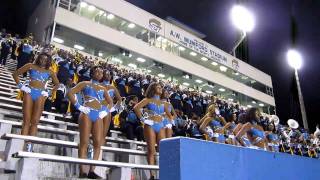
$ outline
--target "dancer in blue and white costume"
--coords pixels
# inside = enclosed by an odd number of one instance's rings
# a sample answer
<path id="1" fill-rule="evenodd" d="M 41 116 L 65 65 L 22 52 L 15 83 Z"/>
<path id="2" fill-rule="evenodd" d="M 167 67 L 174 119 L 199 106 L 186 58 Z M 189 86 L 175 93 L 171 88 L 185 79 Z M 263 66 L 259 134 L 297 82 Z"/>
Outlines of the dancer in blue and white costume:
<path id="1" fill-rule="evenodd" d="M 252 108 L 248 110 L 246 117 L 246 122 L 241 128 L 239 132 L 237 133 L 236 138 L 240 143 L 241 145 L 246 146 L 252 148 L 261 149 L 266 150 L 266 136 L 263 128 L 260 124 L 260 111 L 256 108 Z M 248 139 L 250 143 L 248 143 L 247 139 Z"/>
<path id="2" fill-rule="evenodd" d="M 134 110 L 138 118 L 143 121 L 144 125 L 144 134 L 147 144 L 147 160 L 150 165 L 155 165 L 156 146 L 154 145 L 159 144 L 161 139 L 165 138 L 165 132 L 163 120 L 164 120 L 164 113 L 168 118 L 168 119 L 172 121 L 172 117 L 170 111 L 169 113 L 168 104 L 160 100 L 160 96 L 162 93 L 162 86 L 158 83 L 151 83 L 147 89 L 145 93 L 145 98 L 137 104 L 135 105 Z M 144 118 L 140 109 L 145 108 L 145 114 L 147 114 Z M 154 179 L 154 175 L 151 171 L 151 178 L 149 179 Z"/>
<path id="3" fill-rule="evenodd" d="M 162 92 L 161 96 L 161 100 L 167 104 L 169 112 L 171 113 L 173 119 L 176 119 L 177 116 L 173 107 L 169 100 L 169 94 L 167 90 L 163 89 Z M 174 124 L 174 120 L 169 120 L 168 116 L 164 115 L 164 119 L 163 123 L 164 122 L 166 138 L 168 138 L 172 137 L 173 132 L 172 128 L 173 129 Z"/>
<path id="4" fill-rule="evenodd" d="M 49 94 L 46 85 L 49 79 L 51 79 L 54 85 L 53 91 L 57 90 L 59 82 L 55 74 L 50 70 L 52 59 L 50 55 L 45 53 L 40 53 L 37 57 L 34 63 L 30 63 L 26 64 L 22 67 L 15 71 L 12 75 L 19 88 L 23 93 L 23 121 L 21 133 L 23 135 L 35 136 L 37 133 L 37 126 L 43 111 L 44 107 L 45 101 Z M 29 72 L 29 79 L 24 83 L 21 82 L 19 76 L 27 72 Z M 26 143 L 26 150 L 30 152 L 32 151 L 32 143 Z"/>
<path id="5" fill-rule="evenodd" d="M 69 91 L 68 96 L 71 102 L 81 113 L 79 117 L 80 142 L 79 147 L 79 158 L 87 158 L 87 149 L 89 141 L 90 134 L 92 134 L 94 152 L 93 157 L 94 160 L 98 160 L 100 153 L 102 143 L 104 143 L 103 130 L 103 118 L 107 116 L 109 112 L 108 108 L 112 107 L 113 103 L 108 93 L 107 89 L 100 84 L 103 76 L 103 72 L 102 68 L 98 66 L 93 66 L 90 71 L 91 81 L 85 81 L 81 82 L 76 86 Z M 84 171 L 84 166 L 80 164 L 80 178 L 98 178 L 100 177 L 94 173 L 95 166 L 91 166 L 88 175 Z M 84 99 L 84 103 L 81 105 L 74 96 L 78 93 L 82 92 Z M 107 107 L 101 103 L 101 97 L 104 97 L 107 103 Z"/>

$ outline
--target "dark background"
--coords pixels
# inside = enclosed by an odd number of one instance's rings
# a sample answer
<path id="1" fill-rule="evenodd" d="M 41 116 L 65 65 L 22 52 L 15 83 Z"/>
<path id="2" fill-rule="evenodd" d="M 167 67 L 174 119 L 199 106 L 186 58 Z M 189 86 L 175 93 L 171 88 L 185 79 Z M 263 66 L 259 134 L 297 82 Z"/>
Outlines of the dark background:
<path id="1" fill-rule="evenodd" d="M 248 36 L 248 59 L 250 64 L 259 69 L 272 76 L 277 112 L 283 124 L 290 118 L 296 118 L 302 126 L 301 118 L 296 116 L 299 112 L 297 98 L 294 93 L 293 71 L 288 65 L 286 59 L 286 52 L 290 47 L 292 42 L 291 31 L 291 15 L 293 15 L 296 21 L 296 46 L 303 56 L 303 67 L 299 72 L 302 90 L 304 97 L 308 120 L 310 129 L 315 130 L 315 124 L 318 124 L 318 114 L 320 102 L 320 98 L 318 94 L 320 87 L 320 74 L 318 71 L 320 64 L 318 57 L 320 57 L 320 0 L 243 0 L 248 8 L 250 8 L 255 15 L 256 21 L 256 27 Z M 197 30 L 207 35 L 205 40 L 225 51 L 230 52 L 238 36 L 238 33 L 230 21 L 229 14 L 231 8 L 238 0 L 150 0 L 129 0 L 127 1 L 143 9 L 164 19 L 169 15 Z M 24 35 L 26 30 L 28 18 L 40 0 L 7 0 L 1 1 L 0 12 L 0 27 L 6 27 L 9 31 L 18 33 Z"/>

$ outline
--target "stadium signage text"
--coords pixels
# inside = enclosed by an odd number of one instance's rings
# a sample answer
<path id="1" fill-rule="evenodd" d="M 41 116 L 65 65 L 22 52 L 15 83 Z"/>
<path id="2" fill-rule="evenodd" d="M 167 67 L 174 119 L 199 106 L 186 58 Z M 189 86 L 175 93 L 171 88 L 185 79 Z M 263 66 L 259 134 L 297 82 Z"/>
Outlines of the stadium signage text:
<path id="1" fill-rule="evenodd" d="M 227 57 L 216 51 L 216 48 L 204 42 L 202 42 L 198 40 L 195 38 L 185 36 L 182 34 L 173 30 L 170 30 L 169 36 L 170 34 L 170 39 L 173 40 L 178 43 L 199 53 L 209 58 L 222 64 L 227 64 Z"/>

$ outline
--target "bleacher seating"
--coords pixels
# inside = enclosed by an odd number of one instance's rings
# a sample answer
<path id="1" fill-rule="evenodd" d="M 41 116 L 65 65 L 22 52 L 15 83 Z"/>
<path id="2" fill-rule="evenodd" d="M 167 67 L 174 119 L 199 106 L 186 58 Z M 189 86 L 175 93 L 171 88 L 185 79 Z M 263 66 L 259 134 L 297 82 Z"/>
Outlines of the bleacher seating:
<path id="1" fill-rule="evenodd" d="M 70 121 L 72 116 L 66 116 L 58 113 L 48 112 L 44 112 L 40 120 L 38 127 L 39 132 L 37 137 L 19 135 L 22 124 L 22 101 L 16 98 L 18 91 L 11 75 L 12 71 L 15 70 L 16 62 L 9 60 L 7 63 L 7 68 L 0 67 L 0 134 L 1 138 L 0 143 L 1 146 L 0 151 L 0 179 L 64 179 L 68 178 L 77 179 L 78 173 L 77 164 L 83 164 L 99 166 L 95 172 L 105 178 L 112 179 L 130 179 L 133 174 L 138 179 L 144 179 L 148 176 L 149 170 L 159 170 L 158 165 L 147 165 L 145 156 L 146 150 L 137 150 L 137 146 L 143 149 L 147 143 L 138 141 L 125 139 L 121 132 L 117 131 L 111 130 L 111 137 L 106 137 L 107 143 L 101 148 L 102 154 L 100 160 L 79 159 L 77 152 L 79 138 L 78 125 Z M 34 152 L 23 152 L 23 145 L 25 141 L 34 143 Z"/>

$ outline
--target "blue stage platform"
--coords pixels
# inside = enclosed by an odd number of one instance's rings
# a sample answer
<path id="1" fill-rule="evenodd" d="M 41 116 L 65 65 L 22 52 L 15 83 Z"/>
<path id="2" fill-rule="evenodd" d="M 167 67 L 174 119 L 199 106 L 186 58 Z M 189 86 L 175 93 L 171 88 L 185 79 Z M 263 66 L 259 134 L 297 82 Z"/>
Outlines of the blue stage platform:
<path id="1" fill-rule="evenodd" d="M 221 144 L 188 138 L 173 138 L 161 141 L 160 144 L 160 179 L 163 180 L 274 180 L 278 179 L 285 180 L 313 180 L 320 179 L 320 160 L 282 153 L 275 153 L 264 151 Z"/>

